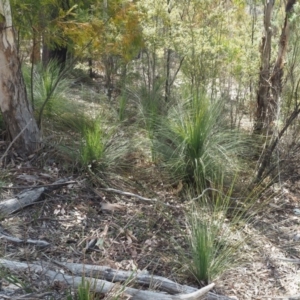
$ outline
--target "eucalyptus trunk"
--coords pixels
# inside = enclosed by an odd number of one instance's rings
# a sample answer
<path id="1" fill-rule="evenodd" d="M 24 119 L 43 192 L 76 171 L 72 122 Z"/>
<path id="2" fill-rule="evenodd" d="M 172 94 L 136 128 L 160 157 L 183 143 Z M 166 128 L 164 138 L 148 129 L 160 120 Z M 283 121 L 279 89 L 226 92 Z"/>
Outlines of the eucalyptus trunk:
<path id="1" fill-rule="evenodd" d="M 292 123 L 298 116 L 300 112 L 300 105 L 297 103 L 292 112 L 285 121 L 284 127 L 280 130 L 277 128 L 275 123 L 279 107 L 282 90 L 285 60 L 290 34 L 290 30 L 289 17 L 293 10 L 293 7 L 296 2 L 295 0 L 289 0 L 286 5 L 286 14 L 280 37 L 277 58 L 270 72 L 270 57 L 271 45 L 268 44 L 267 39 L 261 44 L 266 48 L 261 52 L 266 54 L 266 58 L 265 62 L 262 55 L 262 69 L 260 74 L 260 78 L 258 94 L 257 121 L 255 130 L 259 133 L 263 133 L 266 129 L 266 133 L 272 133 L 276 129 L 276 134 L 273 134 L 267 146 L 261 156 L 259 163 L 259 166 L 254 183 L 260 182 L 264 178 L 271 163 L 271 157 L 280 139 Z M 265 9 L 265 31 L 267 25 L 270 25 L 271 9 L 275 2 L 268 0 Z M 270 15 L 266 18 L 266 14 L 270 13 Z M 271 27 L 267 30 L 270 31 Z M 266 53 L 266 49 L 269 51 Z"/>
<path id="2" fill-rule="evenodd" d="M 263 133 L 263 129 L 267 129 L 268 126 L 274 118 L 274 102 L 270 94 L 271 85 L 270 80 L 270 64 L 271 52 L 272 30 L 271 21 L 274 4 L 274 1 L 265 0 L 264 13 L 264 34 L 261 45 L 260 49 L 261 55 L 261 63 L 257 95 L 257 103 L 256 118 L 254 128 L 254 132 L 259 134 Z"/>
<path id="3" fill-rule="evenodd" d="M 0 107 L 10 140 L 14 142 L 15 147 L 19 153 L 26 154 L 33 152 L 40 146 L 40 133 L 33 115 L 32 107 L 28 101 L 24 82 L 21 70 L 21 64 L 18 56 L 14 31 L 12 24 L 11 10 L 9 0 L 0 0 Z"/>
<path id="4" fill-rule="evenodd" d="M 264 133 L 268 134 L 273 133 L 281 96 L 284 70 L 284 62 L 286 55 L 290 33 L 289 30 L 289 17 L 295 3 L 295 0 L 288 0 L 286 7 L 286 14 L 284 23 L 282 29 L 278 47 L 277 57 L 273 66 L 270 62 L 271 56 L 272 26 L 271 21 L 273 8 L 274 6 L 275 0 L 266 0 L 264 14 L 264 31 L 265 33 L 262 39 L 261 50 L 261 65 L 257 97 L 257 101 L 256 122 L 254 128 L 254 132 L 259 134 Z"/>

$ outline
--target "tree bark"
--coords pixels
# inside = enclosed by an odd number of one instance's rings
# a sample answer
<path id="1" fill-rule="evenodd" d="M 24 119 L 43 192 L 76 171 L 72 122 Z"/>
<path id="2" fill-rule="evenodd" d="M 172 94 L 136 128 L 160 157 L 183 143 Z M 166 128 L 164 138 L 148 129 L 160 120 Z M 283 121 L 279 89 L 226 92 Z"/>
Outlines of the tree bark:
<path id="1" fill-rule="evenodd" d="M 271 83 L 270 82 L 270 68 L 271 48 L 272 32 L 271 21 L 272 13 L 274 5 L 275 0 L 271 0 L 265 2 L 264 17 L 264 35 L 262 39 L 261 48 L 261 63 L 257 96 L 257 103 L 256 118 L 254 128 L 254 133 L 261 134 L 265 128 L 267 128 L 271 121 L 272 121 L 274 112 L 271 104 L 273 102 L 270 96 Z"/>
<path id="2" fill-rule="evenodd" d="M 32 107 L 28 101 L 24 82 L 21 70 L 21 65 L 18 57 L 14 30 L 12 26 L 12 21 L 10 4 L 9 0 L 0 0 L 0 106 L 7 129 L 11 140 L 15 139 L 24 127 L 26 129 L 15 142 L 15 146 L 18 152 L 24 155 L 31 153 L 40 147 L 40 133 L 33 115 Z"/>
<path id="3" fill-rule="evenodd" d="M 281 33 L 279 42 L 277 58 L 271 73 L 270 70 L 270 66 L 271 36 L 269 36 L 269 42 L 263 43 L 264 48 L 262 55 L 262 67 L 260 77 L 259 88 L 257 102 L 257 120 L 254 132 L 262 134 L 265 128 L 268 134 L 273 133 L 274 121 L 275 122 L 282 91 L 282 85 L 284 70 L 285 59 L 288 47 L 289 36 L 290 36 L 289 16 L 293 9 L 293 7 L 296 2 L 295 0 L 289 0 L 286 5 L 286 12 L 284 24 Z M 300 112 L 299 106 L 297 104 L 293 111 L 287 119 L 283 128 L 277 132 L 277 134 L 273 136 L 262 154 L 259 163 L 259 167 L 255 178 L 254 183 L 258 183 L 263 179 L 263 175 L 270 165 L 272 155 L 280 139 L 292 123 L 298 116 Z M 268 11 L 268 5 L 275 5 L 271 0 L 266 4 L 265 19 L 265 30 L 267 31 L 266 26 L 271 26 L 270 20 L 272 7 L 270 7 Z"/>
<path id="4" fill-rule="evenodd" d="M 254 132 L 259 134 L 264 133 L 272 133 L 274 125 L 282 91 L 282 85 L 284 62 L 288 46 L 289 36 L 289 20 L 288 18 L 293 9 L 296 0 L 288 0 L 286 7 L 286 15 L 279 42 L 278 52 L 276 61 L 272 69 L 270 64 L 271 54 L 271 49 L 272 29 L 271 18 L 275 0 L 269 0 L 265 2 L 264 21 L 264 26 L 265 34 L 262 39 L 261 52 L 261 65 L 259 82 L 259 86 L 257 94 L 257 101 L 256 122 L 254 128 Z"/>

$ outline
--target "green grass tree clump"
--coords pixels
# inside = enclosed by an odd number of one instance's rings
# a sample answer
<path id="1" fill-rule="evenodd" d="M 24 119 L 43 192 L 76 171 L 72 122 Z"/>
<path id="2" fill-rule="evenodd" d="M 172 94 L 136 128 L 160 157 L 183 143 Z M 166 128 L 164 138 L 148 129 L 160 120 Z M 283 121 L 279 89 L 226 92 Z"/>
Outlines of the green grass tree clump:
<path id="1" fill-rule="evenodd" d="M 123 158 L 125 157 L 129 150 L 129 142 L 119 137 L 119 127 L 110 123 L 108 127 L 105 121 L 105 115 L 100 117 L 94 118 L 87 117 L 86 124 L 82 127 L 81 134 L 80 158 L 81 164 L 84 166 L 91 167 L 100 172 L 109 171 L 111 172 L 122 169 L 124 162 Z"/>
<path id="2" fill-rule="evenodd" d="M 193 276 L 199 281 L 210 282 L 216 279 L 229 269 L 234 267 L 243 262 L 242 248 L 245 244 L 247 238 L 242 231 L 246 226 L 253 223 L 255 215 L 262 210 L 263 206 L 256 203 L 257 196 L 256 192 L 249 193 L 243 198 L 238 199 L 231 196 L 234 188 L 235 182 L 230 188 L 226 194 L 221 191 L 224 190 L 222 183 L 217 190 L 208 188 L 202 192 L 200 196 L 192 199 L 192 204 L 190 209 L 186 216 L 187 220 L 188 237 L 188 241 L 190 257 L 188 264 Z"/>
<path id="3" fill-rule="evenodd" d="M 81 160 L 84 165 L 88 165 L 94 161 L 100 161 L 104 159 L 105 153 L 106 143 L 106 139 L 105 134 L 103 128 L 101 128 L 101 124 L 99 119 L 95 119 L 89 126 L 84 126 L 82 132 L 82 136 L 83 140 L 80 151 L 81 153 Z"/>
<path id="4" fill-rule="evenodd" d="M 239 156 L 247 155 L 247 150 L 249 138 L 245 138 L 241 133 L 228 129 L 224 120 L 222 113 L 223 105 L 222 101 L 211 102 L 203 95 L 194 95 L 185 101 L 179 103 L 170 109 L 167 117 L 161 123 L 160 129 L 156 133 L 154 140 L 154 147 L 164 164 L 170 171 L 176 177 L 195 184 L 198 192 L 213 184 L 217 184 L 220 178 L 226 175 L 234 174 L 239 167 Z"/>
<path id="5" fill-rule="evenodd" d="M 166 112 L 165 105 L 163 101 L 162 88 L 162 82 L 158 81 L 149 89 L 146 85 L 142 85 L 134 89 L 129 90 L 129 96 L 136 105 L 138 110 L 139 121 L 142 125 L 147 131 L 150 138 L 152 138 L 155 131 L 159 123 L 160 119 Z"/>
<path id="6" fill-rule="evenodd" d="M 190 267 L 193 276 L 199 281 L 210 282 L 215 279 L 229 269 L 233 267 L 240 262 L 238 259 L 238 252 L 244 240 L 233 240 L 232 236 L 233 236 L 232 228 L 236 221 L 231 222 L 226 220 L 226 210 L 208 209 L 208 205 L 202 206 L 194 204 L 194 211 L 188 216 L 189 242 L 191 258 Z"/>
<path id="7" fill-rule="evenodd" d="M 68 92 L 72 83 L 68 76 L 62 76 L 61 73 L 62 72 L 61 67 L 57 61 L 52 60 L 45 66 L 41 63 L 34 66 L 32 70 L 25 65 L 23 68 L 23 72 L 26 85 L 29 96 L 31 98 L 32 104 L 37 115 L 38 119 L 42 120 L 43 116 L 50 118 L 56 118 L 63 114 L 67 110 L 66 106 L 70 106 L 70 103 L 67 98 Z"/>

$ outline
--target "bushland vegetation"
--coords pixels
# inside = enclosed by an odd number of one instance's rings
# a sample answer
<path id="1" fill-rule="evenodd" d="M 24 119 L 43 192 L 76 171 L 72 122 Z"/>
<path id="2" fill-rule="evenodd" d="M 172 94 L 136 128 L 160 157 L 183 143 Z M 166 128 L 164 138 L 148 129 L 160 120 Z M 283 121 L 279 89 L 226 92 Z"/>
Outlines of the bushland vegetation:
<path id="1" fill-rule="evenodd" d="M 105 191 L 131 192 L 131 196 L 138 191 L 149 200 L 149 206 L 183 238 L 176 240 L 169 235 L 166 227 L 164 237 L 172 251 L 176 274 L 195 284 L 208 284 L 222 277 L 225 272 L 246 262 L 243 250 L 249 238 L 244 229 L 253 226 L 269 205 L 282 192 L 283 178 L 288 178 L 289 157 L 299 148 L 299 109 L 298 92 L 300 79 L 299 58 L 299 28 L 300 5 L 290 0 L 286 5 L 272 1 L 259 1 L 164 0 L 112 1 L 11 0 L 13 21 L 16 32 L 18 52 L 26 85 L 27 95 L 42 138 L 41 148 L 34 153 L 36 166 L 42 168 L 50 161 L 57 162 L 62 175 L 84 180 L 88 190 L 102 189 L 102 196 Z M 91 287 L 83 278 L 82 285 L 73 293 L 68 294 L 66 299 L 96 299 Z M 174 193 L 171 203 L 162 191 L 171 189 Z M 168 209 L 170 205 L 181 210 L 180 218 Z M 139 228 L 130 233 L 138 239 L 143 233 Z M 1 158 L 9 171 L 10 155 Z M 3 184 L 8 185 L 7 171 L 3 168 Z M 104 237 L 97 240 L 98 249 L 102 249 Z M 5 273 L 7 278 L 16 283 L 17 279 Z M 134 217 L 128 214 L 128 223 Z"/>

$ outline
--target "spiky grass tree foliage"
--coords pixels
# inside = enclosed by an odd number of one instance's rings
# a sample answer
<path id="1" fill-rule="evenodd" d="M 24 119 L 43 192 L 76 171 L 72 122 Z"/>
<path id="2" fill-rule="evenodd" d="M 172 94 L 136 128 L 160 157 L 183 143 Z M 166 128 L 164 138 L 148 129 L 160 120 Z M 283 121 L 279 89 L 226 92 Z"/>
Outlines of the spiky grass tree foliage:
<path id="1" fill-rule="evenodd" d="M 83 141 L 81 148 L 81 159 L 84 164 L 88 164 L 94 161 L 99 161 L 103 159 L 105 155 L 105 135 L 103 129 L 102 129 L 99 121 L 95 120 L 95 122 L 93 122 L 92 126 L 89 127 L 85 126 L 82 131 Z"/>
<path id="2" fill-rule="evenodd" d="M 169 110 L 168 117 L 161 122 L 160 129 L 155 132 L 155 136 L 153 140 L 154 147 L 162 161 L 172 174 L 178 178 L 182 178 L 187 181 L 195 183 L 199 191 L 223 177 L 223 174 L 229 174 L 229 172 L 235 172 L 238 167 L 237 156 L 245 153 L 247 143 L 241 137 L 241 135 L 226 128 L 225 122 L 222 122 L 222 114 L 223 104 L 219 101 L 212 103 L 204 96 L 193 96 Z"/>
<path id="3" fill-rule="evenodd" d="M 66 75 L 62 77 L 61 74 L 61 65 L 54 60 L 52 60 L 45 66 L 38 64 L 34 67 L 33 71 L 25 65 L 23 69 L 27 90 L 30 96 L 33 90 L 33 100 L 36 113 L 38 116 L 43 106 L 43 115 L 52 121 L 53 125 L 57 128 L 64 130 L 69 130 L 82 133 L 85 131 L 88 136 L 87 129 L 91 130 L 94 125 L 94 120 L 92 116 L 88 116 L 88 114 L 77 101 L 71 98 L 69 93 L 72 82 Z"/>
<path id="4" fill-rule="evenodd" d="M 245 223 L 245 213 L 237 210 L 233 214 L 231 218 L 228 216 L 231 205 L 230 196 L 231 192 L 225 195 L 214 191 L 209 199 L 205 194 L 198 202 L 193 203 L 191 212 L 187 215 L 188 239 L 190 248 L 191 260 L 189 268 L 197 280 L 208 282 L 215 279 L 225 271 L 239 263 L 239 258 L 238 251 L 244 242 L 244 238 L 241 229 Z M 253 203 L 252 198 L 248 198 L 248 202 Z"/>
<path id="5" fill-rule="evenodd" d="M 67 103 L 67 99 L 68 90 L 72 82 L 65 76 L 61 77 L 61 67 L 55 60 L 51 61 L 45 66 L 38 64 L 34 67 L 33 71 L 29 68 L 25 66 L 23 69 L 23 72 L 29 97 L 27 98 L 31 99 L 34 108 L 37 114 L 43 113 L 42 114 L 47 117 L 54 117 L 58 116 L 63 113 L 66 109 L 66 105 L 70 105 L 70 103 Z"/>
<path id="6" fill-rule="evenodd" d="M 104 123 L 105 115 L 97 118 L 87 120 L 81 131 L 82 141 L 80 149 L 80 160 L 83 166 L 92 166 L 94 170 L 102 172 L 108 170 L 113 172 L 124 167 L 124 158 L 128 153 L 129 146 L 127 141 L 118 136 L 119 131 L 117 125 L 110 124 L 108 125 Z"/>
<path id="7" fill-rule="evenodd" d="M 160 117 L 165 114 L 167 110 L 163 100 L 162 89 L 162 82 L 157 81 L 152 88 L 145 85 L 141 85 L 141 86 L 134 89 L 128 90 L 128 94 L 132 101 L 135 102 L 138 110 L 139 121 L 147 131 L 151 139 L 155 130 L 156 130 L 160 120 Z"/>
<path id="8" fill-rule="evenodd" d="M 127 95 L 128 99 L 136 108 L 136 114 L 135 119 L 140 132 L 142 131 L 145 138 L 141 143 L 150 151 L 151 159 L 156 162 L 156 156 L 157 152 L 154 148 L 154 142 L 156 133 L 159 129 L 162 119 L 164 119 L 167 113 L 167 106 L 164 101 L 163 94 L 163 86 L 161 80 L 157 80 L 154 85 L 150 87 L 144 84 L 127 90 Z"/>

